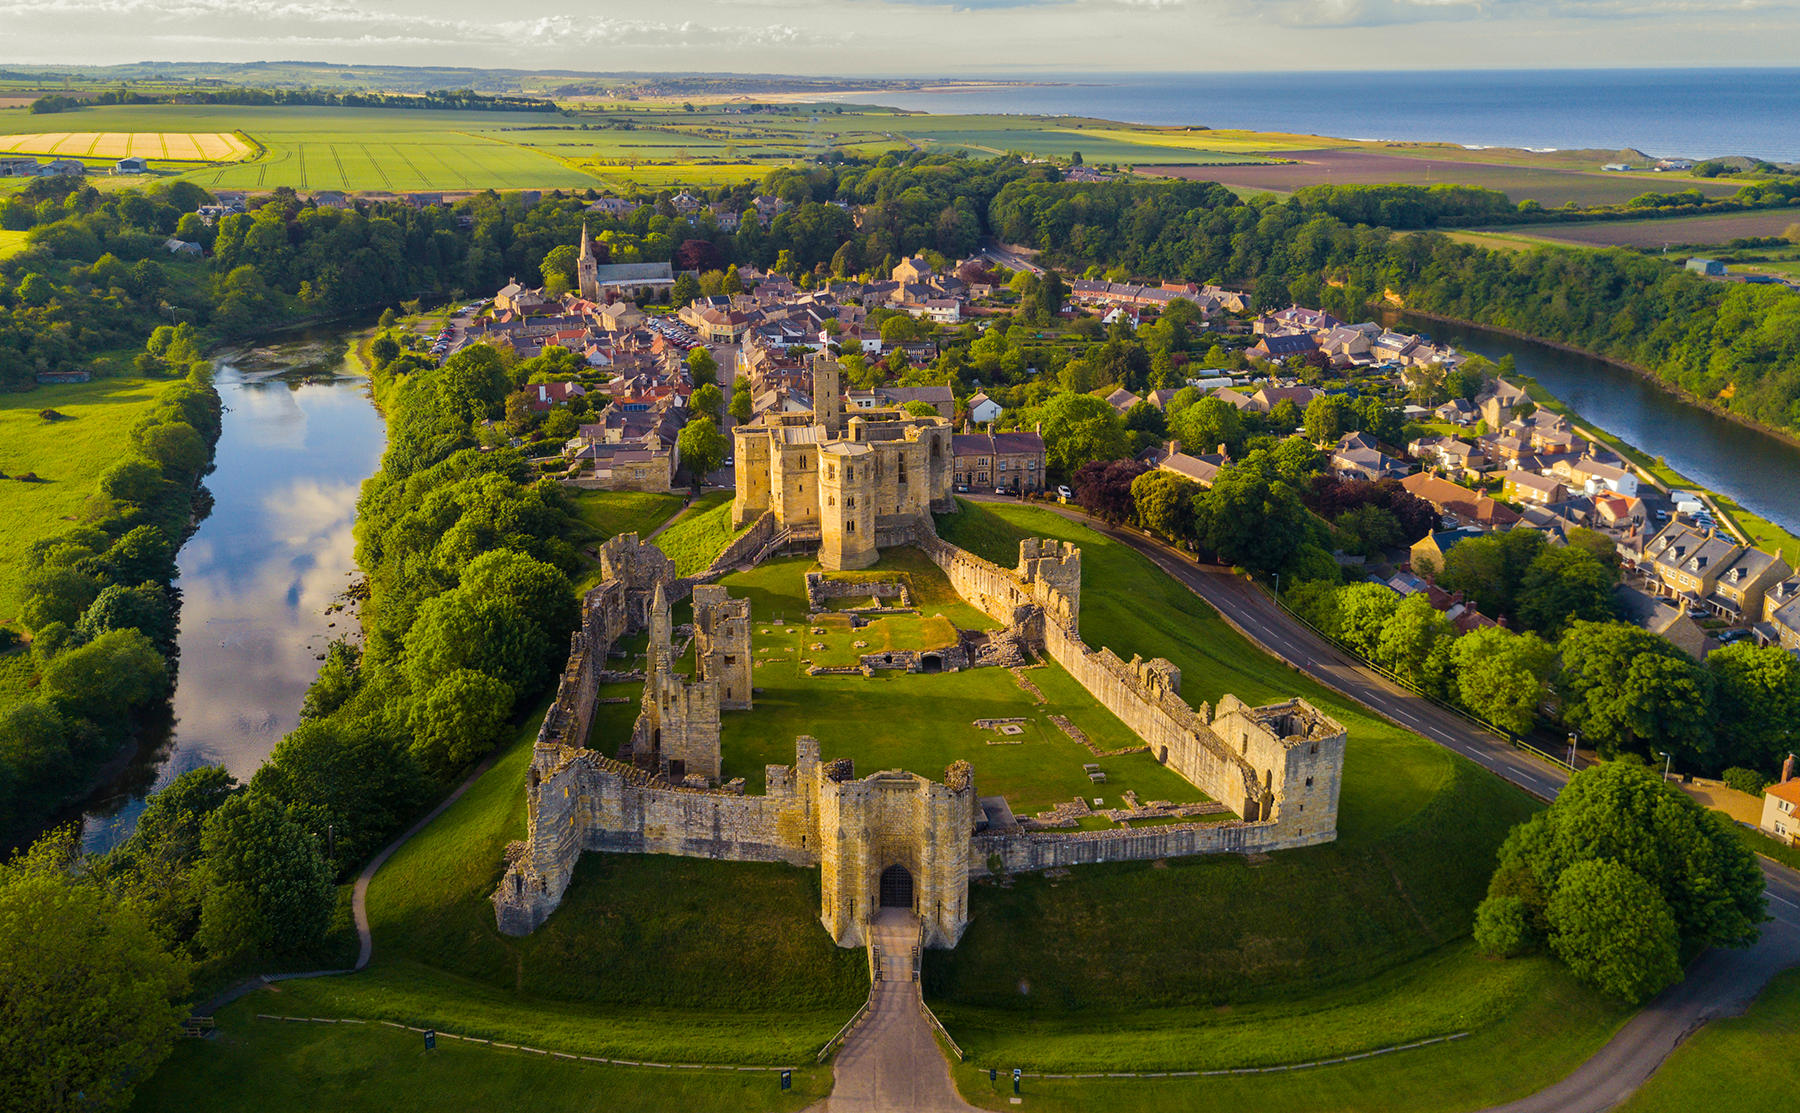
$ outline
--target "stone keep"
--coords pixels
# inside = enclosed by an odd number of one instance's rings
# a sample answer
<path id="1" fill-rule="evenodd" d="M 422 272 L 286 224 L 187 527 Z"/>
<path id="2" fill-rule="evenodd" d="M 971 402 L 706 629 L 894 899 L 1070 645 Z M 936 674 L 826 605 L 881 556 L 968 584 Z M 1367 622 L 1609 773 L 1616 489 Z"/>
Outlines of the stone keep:
<path id="1" fill-rule="evenodd" d="M 751 711 L 753 694 L 750 607 L 748 599 L 733 599 L 722 586 L 701 584 L 692 591 L 697 660 L 701 679 L 715 681 L 719 689 L 719 707 L 723 710 Z"/>
<path id="2" fill-rule="evenodd" d="M 830 568 L 860 568 L 874 562 L 878 546 L 911 542 L 929 528 L 929 514 L 954 510 L 952 425 L 940 416 L 918 417 L 890 408 L 845 410 L 839 363 L 821 355 L 812 367 L 814 408 L 809 412 L 764 415 L 758 422 L 734 429 L 736 492 L 733 505 L 733 525 L 740 528 L 765 514 L 772 514 L 778 526 L 801 540 L 819 539 L 821 563 Z"/>

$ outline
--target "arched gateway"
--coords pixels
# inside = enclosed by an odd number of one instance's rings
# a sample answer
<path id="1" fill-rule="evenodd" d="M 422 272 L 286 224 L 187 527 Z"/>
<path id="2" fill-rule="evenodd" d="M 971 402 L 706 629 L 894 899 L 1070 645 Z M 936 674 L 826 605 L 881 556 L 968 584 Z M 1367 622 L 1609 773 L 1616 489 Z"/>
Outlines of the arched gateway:
<path id="1" fill-rule="evenodd" d="M 910 911 L 914 908 L 913 876 L 904 866 L 896 864 L 888 867 L 881 873 L 879 880 L 879 905 L 883 908 L 901 908 Z"/>

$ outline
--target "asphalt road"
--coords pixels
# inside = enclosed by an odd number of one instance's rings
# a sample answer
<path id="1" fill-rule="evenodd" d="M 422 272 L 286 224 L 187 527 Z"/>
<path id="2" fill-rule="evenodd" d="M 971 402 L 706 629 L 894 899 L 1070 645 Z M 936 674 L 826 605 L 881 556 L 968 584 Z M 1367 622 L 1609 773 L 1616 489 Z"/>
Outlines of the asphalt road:
<path id="1" fill-rule="evenodd" d="M 1285 662 L 1397 723 L 1472 760 L 1505 779 L 1545 799 L 1553 799 L 1568 779 L 1568 771 L 1514 748 L 1496 736 L 1402 688 L 1343 653 L 1281 610 L 1265 593 L 1228 569 L 1201 565 L 1160 542 L 1128 530 L 1111 527 L 1078 511 L 1054 505 L 1047 508 L 1134 548 L 1215 608 L 1230 624 Z M 1633 1093 L 1684 1039 L 1711 1018 L 1741 1014 L 1776 972 L 1800 964 L 1800 873 L 1762 859 L 1770 917 L 1757 943 L 1748 948 L 1709 951 L 1691 965 L 1683 982 L 1651 1001 L 1592 1057 L 1562 1081 L 1535 1094 L 1482 1113 L 1604 1113 Z M 1017 500 L 976 496 L 976 501 L 1004 502 Z"/>

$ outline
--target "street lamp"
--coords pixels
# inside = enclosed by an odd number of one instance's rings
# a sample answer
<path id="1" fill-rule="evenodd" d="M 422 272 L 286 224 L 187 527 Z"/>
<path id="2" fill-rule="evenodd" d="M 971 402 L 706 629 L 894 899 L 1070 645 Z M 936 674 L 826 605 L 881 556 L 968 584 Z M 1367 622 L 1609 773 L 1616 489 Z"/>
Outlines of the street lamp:
<path id="1" fill-rule="evenodd" d="M 1665 751 L 1658 751 L 1658 753 L 1666 758 L 1664 781 L 1668 780 L 1670 775 L 1670 771 L 1672 764 L 1672 754 Z"/>
<path id="2" fill-rule="evenodd" d="M 1569 755 L 1567 763 L 1573 771 L 1579 739 L 1579 731 L 1571 731 L 1568 736 L 1569 746 Z"/>

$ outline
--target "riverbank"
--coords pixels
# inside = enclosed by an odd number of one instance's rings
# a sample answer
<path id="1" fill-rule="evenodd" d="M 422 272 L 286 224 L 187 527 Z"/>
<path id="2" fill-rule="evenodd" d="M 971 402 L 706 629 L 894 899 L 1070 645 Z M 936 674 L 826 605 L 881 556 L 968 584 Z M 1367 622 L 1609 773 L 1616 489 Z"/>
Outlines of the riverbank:
<path id="1" fill-rule="evenodd" d="M 1628 371 L 1649 385 L 1678 401 L 1740 426 L 1800 448 L 1800 433 L 1769 426 L 1732 412 L 1663 379 L 1650 368 L 1561 342 L 1544 338 L 1515 329 L 1430 312 L 1399 305 L 1388 305 L 1383 307 L 1401 315 L 1487 332 L 1603 363 Z"/>
<path id="2" fill-rule="evenodd" d="M 1687 399 L 1638 367 L 1559 344 L 1548 343 L 1512 330 L 1491 328 L 1454 318 L 1405 310 L 1395 318 L 1447 326 L 1435 334 L 1438 340 L 1496 361 L 1511 354 L 1517 367 L 1513 376 L 1536 400 L 1581 426 L 1583 434 L 1621 454 L 1655 486 L 1691 489 L 1713 504 L 1718 520 L 1752 543 L 1800 567 L 1800 490 L 1791 481 L 1800 471 L 1800 451 L 1791 440 Z"/>
<path id="3" fill-rule="evenodd" d="M 331 641 L 357 635 L 355 612 L 337 608 L 356 571 L 352 530 L 359 487 L 378 465 L 386 434 L 351 349 L 367 320 L 339 321 L 328 327 L 282 328 L 217 353 L 215 383 L 226 407 L 209 485 L 213 511 L 177 554 L 180 592 L 179 669 L 171 702 L 174 725 L 155 745 L 145 745 L 84 804 L 84 842 L 89 850 L 107 850 L 129 835 L 149 793 L 195 767 L 219 765 L 246 781 L 297 722 L 302 700 Z"/>

